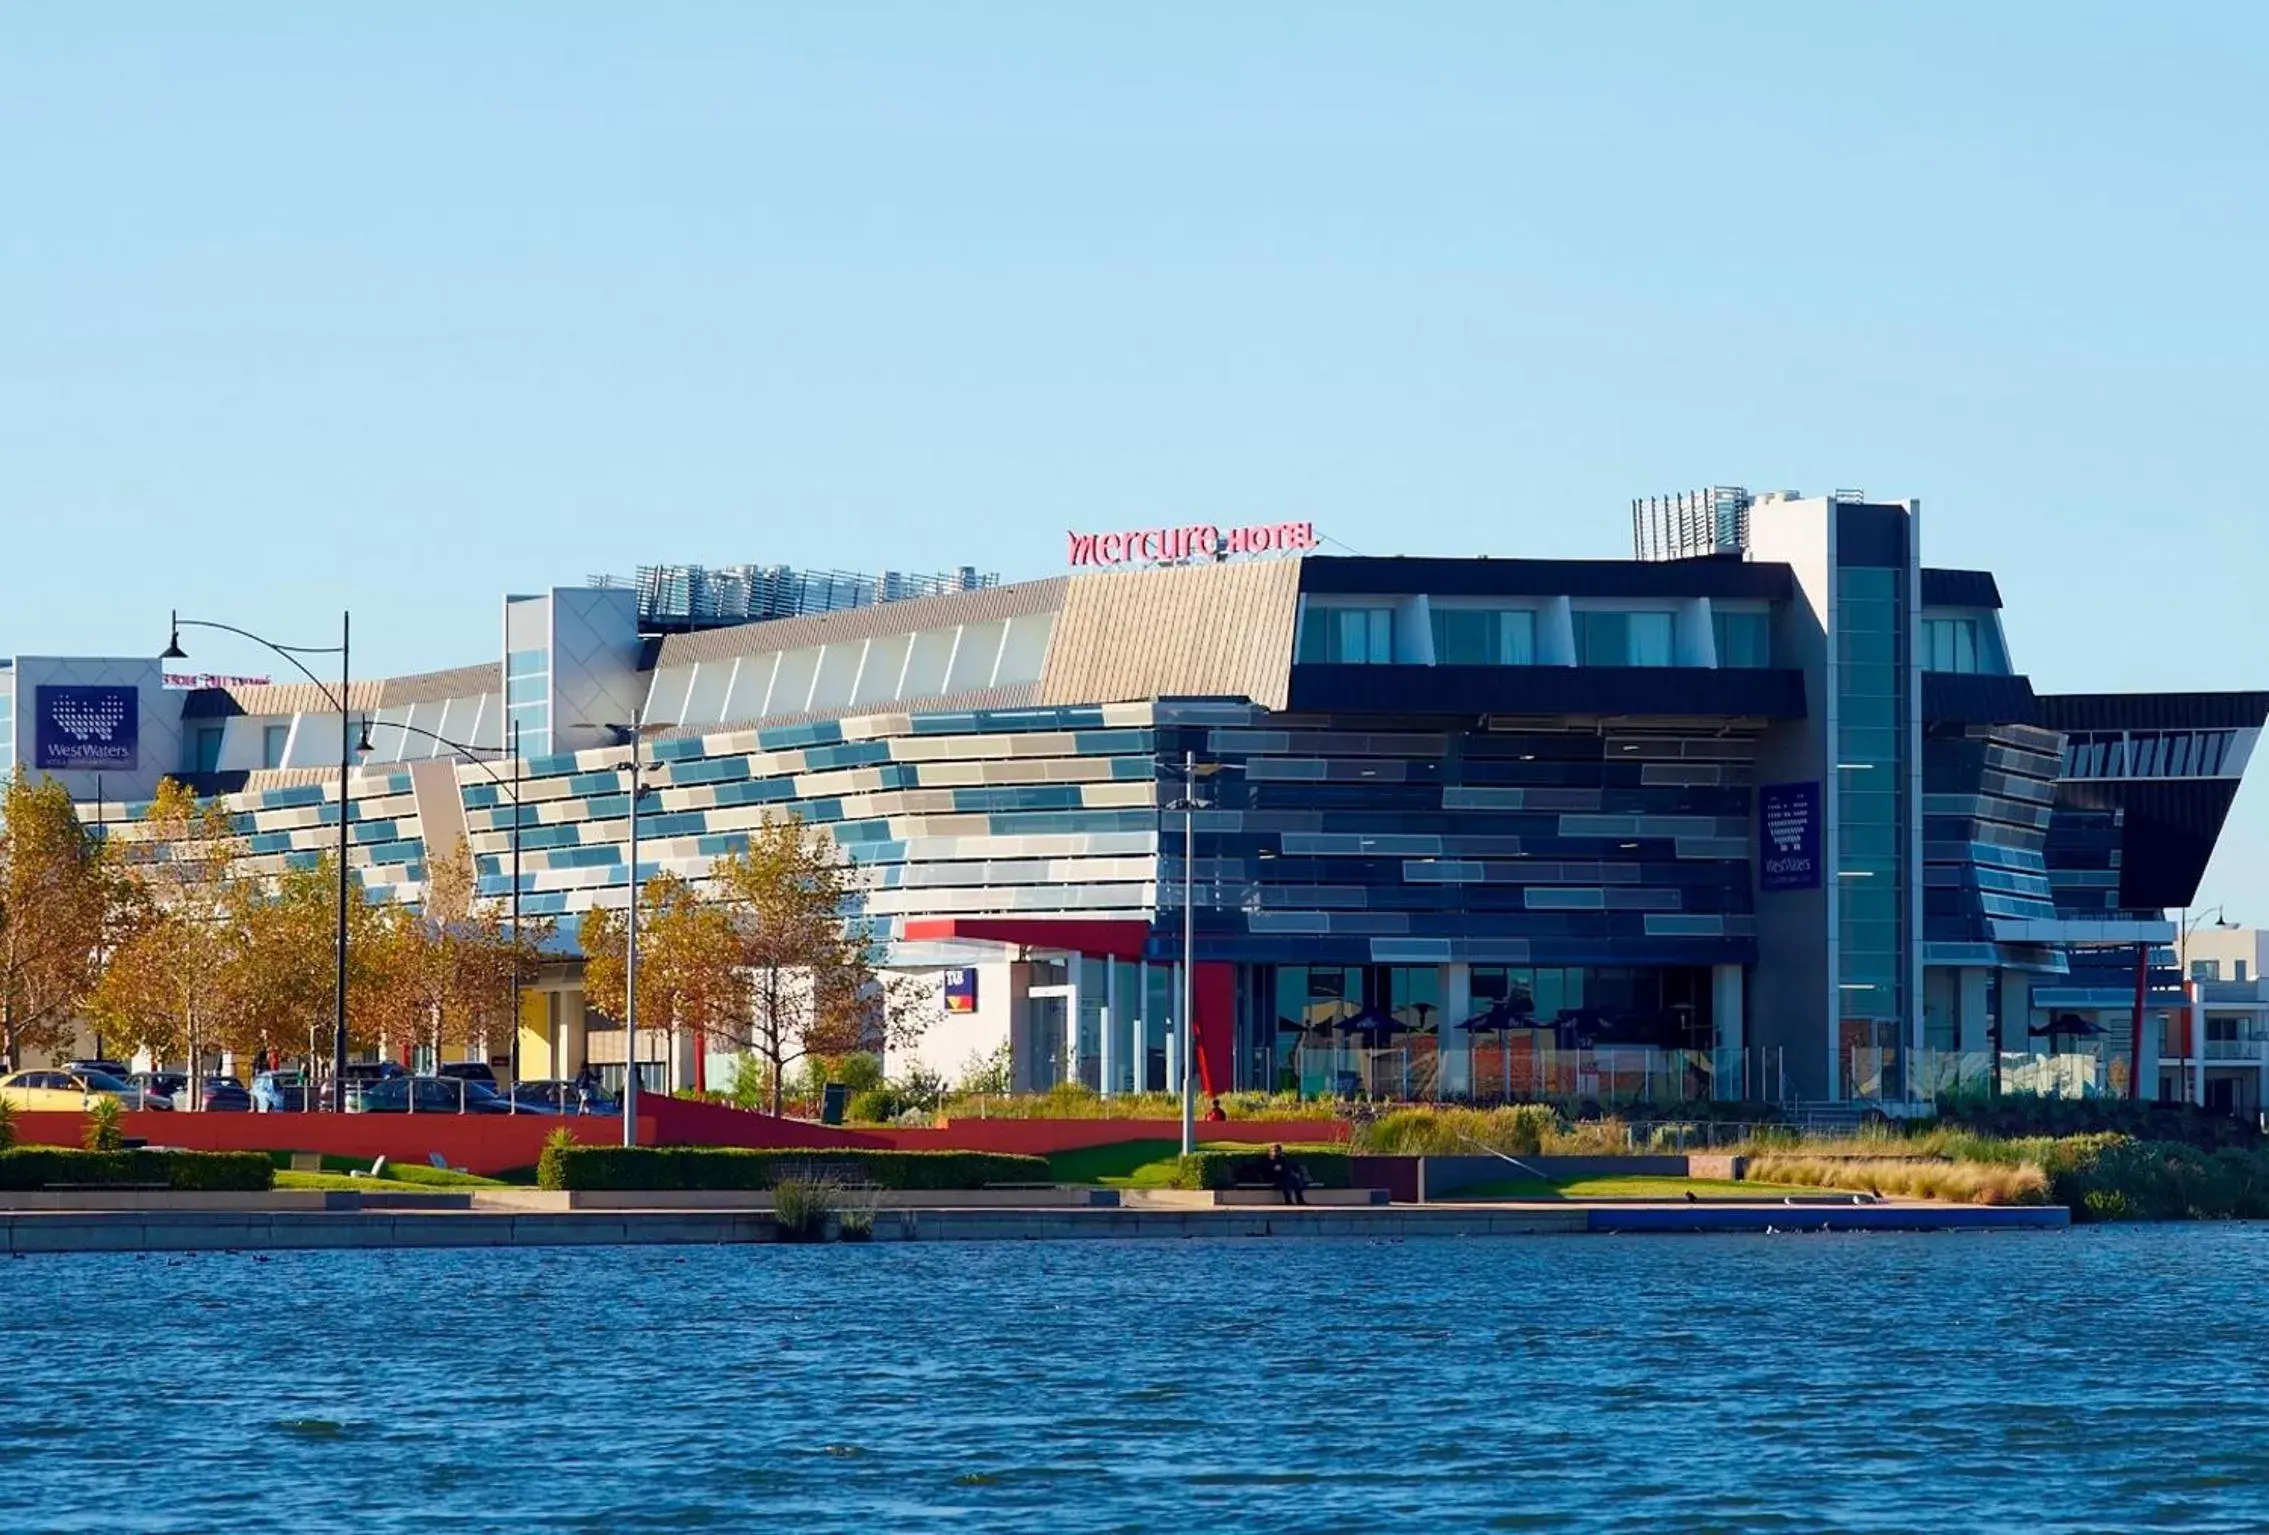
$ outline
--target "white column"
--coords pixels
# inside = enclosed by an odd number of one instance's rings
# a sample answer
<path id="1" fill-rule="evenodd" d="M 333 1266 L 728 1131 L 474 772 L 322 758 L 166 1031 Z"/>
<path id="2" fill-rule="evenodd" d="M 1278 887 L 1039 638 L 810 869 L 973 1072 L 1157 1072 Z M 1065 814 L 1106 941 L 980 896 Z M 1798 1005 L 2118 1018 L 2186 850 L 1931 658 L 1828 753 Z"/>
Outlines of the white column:
<path id="1" fill-rule="evenodd" d="M 1741 964 L 1715 964 L 1711 971 L 1712 1052 L 1711 1071 L 1713 1096 L 1720 1101 L 1736 1101 L 1748 1098 L 1767 1098 L 1777 1096 L 1777 1080 L 1768 1086 L 1758 1061 L 1749 1058 L 1747 1047 L 1745 970 Z"/>
<path id="2" fill-rule="evenodd" d="M 2202 985 L 2191 981 L 2188 985 L 2190 996 L 2190 1043 L 2193 1061 L 2193 1103 L 2202 1108 L 2205 1102 L 2205 1009 Z"/>
<path id="3" fill-rule="evenodd" d="M 1454 964 L 1439 967 L 1439 989 L 1442 1003 L 1437 1030 L 1438 1068 L 1438 1092 L 1445 1096 L 1469 1096 L 1472 1092 L 1472 1034 L 1460 1026 L 1477 1010 L 1472 1006 L 1470 988 L 1470 965 Z"/>
<path id="4" fill-rule="evenodd" d="M 1102 1094 L 1108 1098 L 1116 1089 L 1117 1053 L 1115 1046 L 1115 1035 L 1120 1014 L 1118 984 L 1120 963 L 1115 957 L 1105 957 L 1105 997 L 1100 1026 L 1100 1054 L 1099 1083 Z"/>

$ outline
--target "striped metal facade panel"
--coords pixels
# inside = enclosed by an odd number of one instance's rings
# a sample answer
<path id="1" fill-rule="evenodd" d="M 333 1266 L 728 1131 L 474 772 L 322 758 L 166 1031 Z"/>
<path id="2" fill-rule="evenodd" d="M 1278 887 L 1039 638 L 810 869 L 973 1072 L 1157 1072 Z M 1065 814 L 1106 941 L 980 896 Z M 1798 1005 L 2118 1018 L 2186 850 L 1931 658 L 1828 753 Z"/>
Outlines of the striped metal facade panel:
<path id="1" fill-rule="evenodd" d="M 1057 577 L 963 593 L 898 601 L 808 617 L 765 621 L 671 636 L 661 642 L 652 666 L 671 667 L 873 637 L 1013 618 L 1058 610 L 1063 601 L 1068 578 Z"/>
<path id="2" fill-rule="evenodd" d="M 1041 703 L 1116 702 L 1179 696 L 1243 697 L 1277 710 L 1287 701 L 1298 606 L 1301 559 L 1279 559 L 1072 576 L 1039 686 Z"/>

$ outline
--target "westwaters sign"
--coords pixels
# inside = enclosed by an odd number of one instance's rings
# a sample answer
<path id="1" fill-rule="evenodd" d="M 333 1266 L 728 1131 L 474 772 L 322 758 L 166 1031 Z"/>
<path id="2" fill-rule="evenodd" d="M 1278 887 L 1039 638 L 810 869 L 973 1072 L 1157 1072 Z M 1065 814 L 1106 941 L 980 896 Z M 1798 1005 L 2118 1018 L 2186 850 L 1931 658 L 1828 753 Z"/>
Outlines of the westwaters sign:
<path id="1" fill-rule="evenodd" d="M 1815 781 L 1766 785 L 1759 789 L 1759 864 L 1760 888 L 1765 891 L 1818 890 L 1821 879 L 1820 785 Z"/>
<path id="2" fill-rule="evenodd" d="M 132 772 L 138 769 L 139 689 L 129 685 L 40 685 L 35 688 L 35 723 L 33 767 L 34 771 Z"/>

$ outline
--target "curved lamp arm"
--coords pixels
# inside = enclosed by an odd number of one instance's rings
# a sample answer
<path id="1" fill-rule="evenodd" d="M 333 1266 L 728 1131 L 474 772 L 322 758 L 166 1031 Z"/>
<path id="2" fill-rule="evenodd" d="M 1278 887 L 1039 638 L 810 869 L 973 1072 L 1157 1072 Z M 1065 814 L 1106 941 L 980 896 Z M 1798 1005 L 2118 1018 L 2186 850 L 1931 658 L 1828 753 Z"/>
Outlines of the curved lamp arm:
<path id="1" fill-rule="evenodd" d="M 344 646 L 312 647 L 281 645 L 245 629 L 219 622 L 193 619 L 184 620 L 175 615 L 172 619 L 173 636 L 166 650 L 159 655 L 161 660 L 187 658 L 178 643 L 178 630 L 183 627 L 203 628 L 229 633 L 253 641 L 280 656 L 299 670 L 340 713 L 346 713 L 346 704 L 323 680 L 315 675 L 298 657 L 304 654 L 344 654 Z"/>

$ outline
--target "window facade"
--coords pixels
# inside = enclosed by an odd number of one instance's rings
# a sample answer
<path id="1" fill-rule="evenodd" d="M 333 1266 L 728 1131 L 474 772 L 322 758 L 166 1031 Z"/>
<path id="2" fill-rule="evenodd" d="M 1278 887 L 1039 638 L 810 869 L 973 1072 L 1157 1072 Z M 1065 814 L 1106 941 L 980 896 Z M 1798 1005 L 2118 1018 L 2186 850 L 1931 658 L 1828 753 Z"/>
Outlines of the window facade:
<path id="1" fill-rule="evenodd" d="M 283 767 L 291 728 L 287 725 L 268 725 L 263 727 L 262 742 L 262 767 L 270 769 Z"/>
<path id="2" fill-rule="evenodd" d="M 1907 655 L 1903 625 L 1905 570 L 1889 566 L 1847 566 L 1836 571 L 1836 623 L 1841 660 L 1834 770 L 1837 776 L 1837 982 L 1843 1047 L 1896 1046 L 1905 1011 L 1907 934 L 1906 725 L 1908 718 Z"/>
<path id="3" fill-rule="evenodd" d="M 507 656 L 505 690 L 508 724 L 518 726 L 522 756 L 527 757 L 546 755 L 550 752 L 548 651 L 540 648 L 510 652 Z"/>
<path id="4" fill-rule="evenodd" d="M 1490 609 L 1435 606 L 1431 611 L 1432 631 L 1436 664 L 1445 665 L 1535 665 L 1535 612 L 1523 609 Z"/>
<path id="5" fill-rule="evenodd" d="M 1393 660 L 1393 609 L 1385 607 L 1309 607 L 1303 615 L 1298 660 L 1303 663 L 1340 664 L 1390 664 Z"/>
<path id="6" fill-rule="evenodd" d="M 1771 665 L 1769 615 L 1761 613 L 1715 610 L 1711 613 L 1717 665 L 1722 668 L 1761 668 Z"/>
<path id="7" fill-rule="evenodd" d="M 1933 618 L 1923 620 L 1921 628 L 1922 669 L 1929 672 L 1952 673 L 1974 673 L 1980 670 L 1978 622 L 1975 618 Z"/>
<path id="8" fill-rule="evenodd" d="M 193 771 L 200 773 L 218 772 L 221 755 L 224 733 L 221 727 L 199 727 L 195 735 Z"/>
<path id="9" fill-rule="evenodd" d="M 1578 665 L 1593 666 L 1663 667 L 1673 665 L 1672 614 L 1664 612 L 1583 611 L 1573 614 Z"/>
<path id="10" fill-rule="evenodd" d="M 2220 777 L 2237 735 L 2234 731 L 2208 731 L 2074 732 L 2066 737 L 2063 776 L 2073 779 Z"/>

